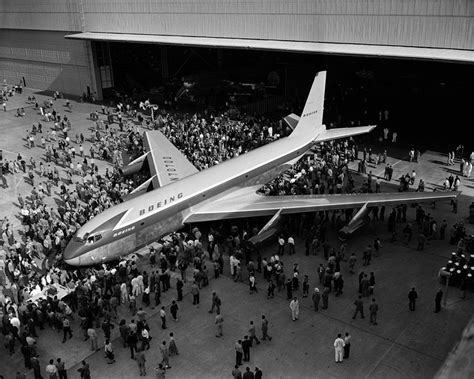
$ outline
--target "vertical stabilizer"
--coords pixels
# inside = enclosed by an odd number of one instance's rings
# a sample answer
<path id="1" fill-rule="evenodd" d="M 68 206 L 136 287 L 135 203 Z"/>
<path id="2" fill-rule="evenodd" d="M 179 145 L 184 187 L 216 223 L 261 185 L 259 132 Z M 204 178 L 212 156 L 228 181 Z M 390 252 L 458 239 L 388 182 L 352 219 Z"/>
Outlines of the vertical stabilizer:
<path id="1" fill-rule="evenodd" d="M 299 121 L 295 129 L 291 135 L 294 136 L 304 136 L 313 139 L 315 139 L 318 135 L 326 130 L 325 126 L 322 123 L 324 104 L 324 100 L 326 76 L 326 71 L 322 71 L 317 73 L 314 80 L 301 116 Z"/>

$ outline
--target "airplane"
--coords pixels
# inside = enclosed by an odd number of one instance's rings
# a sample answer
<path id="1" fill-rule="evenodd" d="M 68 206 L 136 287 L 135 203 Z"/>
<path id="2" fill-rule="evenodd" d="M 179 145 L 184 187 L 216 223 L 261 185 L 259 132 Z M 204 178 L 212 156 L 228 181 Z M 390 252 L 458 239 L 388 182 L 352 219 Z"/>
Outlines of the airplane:
<path id="1" fill-rule="evenodd" d="M 286 214 L 354 208 L 368 209 L 375 206 L 427 202 L 455 198 L 459 193 L 449 192 L 368 193 L 364 194 L 269 196 L 258 194 L 257 190 L 290 168 L 316 143 L 370 132 L 375 126 L 328 129 L 322 124 L 326 76 L 326 72 L 322 71 L 316 74 L 301 116 L 289 115 L 288 121 L 295 127 L 290 135 L 199 172 L 174 145 L 159 131 L 144 132 L 145 154 L 128 165 L 128 173 L 139 170 L 142 165 L 148 163 L 152 177 L 135 190 L 135 196 L 100 213 L 81 227 L 76 233 L 66 247 L 63 258 L 66 263 L 73 266 L 88 266 L 102 263 L 123 257 L 179 229 L 186 224 L 233 218 L 242 218 L 260 216 L 273 216 L 260 232 L 265 235 Z M 354 223 L 358 224 L 362 216 L 359 212 Z"/>

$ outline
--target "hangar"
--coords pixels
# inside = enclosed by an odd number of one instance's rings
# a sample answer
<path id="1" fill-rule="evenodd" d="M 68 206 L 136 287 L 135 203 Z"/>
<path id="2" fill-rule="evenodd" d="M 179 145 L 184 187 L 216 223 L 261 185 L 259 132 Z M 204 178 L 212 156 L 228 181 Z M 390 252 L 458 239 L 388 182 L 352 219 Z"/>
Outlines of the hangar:
<path id="1" fill-rule="evenodd" d="M 222 78 L 254 83 L 268 79 L 269 72 L 276 72 L 281 83 L 280 92 L 285 98 L 302 101 L 315 69 L 326 69 L 332 73 L 328 78 L 328 95 L 337 88 L 338 83 L 372 87 L 372 98 L 380 101 L 379 107 L 383 110 L 386 103 L 395 104 L 392 121 L 418 131 L 421 138 L 428 130 L 417 127 L 421 123 L 439 125 L 429 131 L 442 130 L 441 126 L 447 124 L 463 124 L 467 121 L 465 109 L 469 107 L 468 98 L 464 95 L 472 86 L 472 64 L 474 60 L 473 5 L 469 0 L 359 1 L 354 0 L 286 2 L 277 0 L 241 2 L 237 1 L 199 2 L 189 0 L 152 2 L 119 0 L 113 1 L 74 0 L 55 1 L 5 0 L 0 7 L 0 74 L 7 83 L 21 83 L 25 86 L 41 90 L 57 90 L 69 95 L 80 96 L 84 94 L 99 100 L 110 97 L 115 90 L 158 86 L 173 78 L 183 79 L 187 74 L 207 72 L 216 79 L 218 71 L 233 72 L 234 77 L 225 76 Z M 382 91 L 373 90 L 375 80 Z M 129 70 L 131 64 L 139 69 Z M 148 65 L 135 65 L 147 61 Z"/>

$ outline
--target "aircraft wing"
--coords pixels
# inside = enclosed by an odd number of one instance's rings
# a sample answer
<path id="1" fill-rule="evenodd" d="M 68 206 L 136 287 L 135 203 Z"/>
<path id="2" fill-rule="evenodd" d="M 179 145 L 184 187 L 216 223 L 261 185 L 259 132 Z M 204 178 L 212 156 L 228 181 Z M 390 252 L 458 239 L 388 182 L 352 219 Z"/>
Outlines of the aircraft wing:
<path id="1" fill-rule="evenodd" d="M 172 182 L 199 172 L 196 168 L 161 132 L 157 131 L 145 132 L 144 140 L 151 177 L 153 181 L 157 181 L 158 186 L 162 187 Z"/>
<path id="2" fill-rule="evenodd" d="M 367 207 L 384 206 L 389 207 L 401 204 L 419 203 L 453 199 L 458 196 L 459 192 L 449 192 L 416 192 L 353 194 L 317 195 L 273 196 L 268 196 L 256 194 L 236 196 L 208 203 L 200 207 L 192 208 L 190 216 L 184 221 L 188 223 L 203 222 L 223 219 L 265 216 L 270 216 L 281 210 L 281 214 L 287 214 L 320 211 L 353 208 L 359 208 L 367 204 Z"/>

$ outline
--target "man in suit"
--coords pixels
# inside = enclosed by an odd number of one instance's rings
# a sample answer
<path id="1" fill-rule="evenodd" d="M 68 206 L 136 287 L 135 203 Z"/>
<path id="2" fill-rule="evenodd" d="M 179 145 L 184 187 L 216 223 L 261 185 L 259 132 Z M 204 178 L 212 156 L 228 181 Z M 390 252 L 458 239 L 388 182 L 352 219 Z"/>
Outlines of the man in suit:
<path id="1" fill-rule="evenodd" d="M 417 298 L 417 293 L 415 289 L 415 287 L 413 287 L 409 293 L 408 295 L 409 303 L 409 307 L 410 311 L 415 311 L 416 300 Z"/>
<path id="2" fill-rule="evenodd" d="M 248 338 L 248 336 L 244 336 L 244 340 L 242 341 L 243 359 L 244 361 L 248 362 L 250 359 L 250 347 L 252 346 L 251 342 Z"/>

